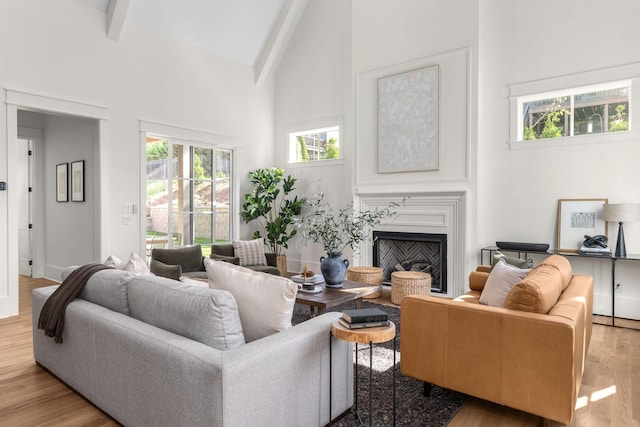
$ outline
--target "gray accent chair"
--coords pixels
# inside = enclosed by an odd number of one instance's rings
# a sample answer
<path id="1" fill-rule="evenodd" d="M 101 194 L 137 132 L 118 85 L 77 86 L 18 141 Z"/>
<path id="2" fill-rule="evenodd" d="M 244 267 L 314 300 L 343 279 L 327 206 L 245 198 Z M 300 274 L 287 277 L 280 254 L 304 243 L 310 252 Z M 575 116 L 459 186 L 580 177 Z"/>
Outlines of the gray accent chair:
<path id="1" fill-rule="evenodd" d="M 193 279 L 207 279 L 207 274 L 204 265 L 202 253 L 202 249 L 200 245 L 186 246 L 175 248 L 154 248 L 151 253 L 150 270 L 155 275 L 172 279 L 177 280 L 184 276 Z"/>
<path id="2" fill-rule="evenodd" d="M 211 254 L 210 258 L 215 260 L 224 261 L 239 265 L 239 258 L 235 256 L 234 248 L 232 244 L 215 244 L 211 246 Z M 267 273 L 275 275 L 281 275 L 281 273 L 277 267 L 277 256 L 273 253 L 265 253 L 267 265 L 250 265 L 245 267 L 253 270 Z"/>

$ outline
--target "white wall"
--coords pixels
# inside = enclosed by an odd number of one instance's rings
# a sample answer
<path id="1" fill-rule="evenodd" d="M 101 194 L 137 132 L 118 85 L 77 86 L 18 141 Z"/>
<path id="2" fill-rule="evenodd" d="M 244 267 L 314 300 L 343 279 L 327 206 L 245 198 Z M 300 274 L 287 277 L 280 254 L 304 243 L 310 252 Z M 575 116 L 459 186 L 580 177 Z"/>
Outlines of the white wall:
<path id="1" fill-rule="evenodd" d="M 46 115 L 44 132 L 45 170 L 35 173 L 44 173 L 46 179 L 44 192 L 45 204 L 44 209 L 45 277 L 59 278 L 61 270 L 70 265 L 81 265 L 99 260 L 100 255 L 97 251 L 94 231 L 98 226 L 96 222 L 96 211 L 99 207 L 95 175 L 96 165 L 94 161 L 94 154 L 97 143 L 98 122 L 96 120 L 61 116 Z M 56 202 L 56 164 L 69 163 L 69 176 L 71 176 L 71 162 L 85 160 L 85 202 L 71 202 L 71 188 L 69 192 L 69 202 Z"/>
<path id="2" fill-rule="evenodd" d="M 276 74 L 276 164 L 298 179 L 298 193 L 308 196 L 321 192 L 326 192 L 326 199 L 336 208 L 343 206 L 351 199 L 351 171 L 349 165 L 353 148 L 352 124 L 350 120 L 351 85 L 350 64 L 350 23 L 351 9 L 350 2 L 339 0 L 310 0 L 308 5 Z M 287 132 L 307 124 L 312 127 L 314 123 L 329 123 L 342 120 L 345 124 L 341 138 L 341 150 L 344 160 L 329 161 L 321 166 L 295 166 L 287 164 L 288 157 Z M 319 258 L 323 255 L 321 246 L 308 244 L 301 238 L 295 238 L 286 252 L 290 271 L 300 269 L 305 262 L 312 269 L 319 272 Z"/>
<path id="3" fill-rule="evenodd" d="M 611 203 L 639 202 L 637 184 L 640 180 L 640 168 L 636 167 L 640 147 L 635 141 L 590 144 L 523 150 L 509 150 L 509 85 L 640 62 L 640 31 L 634 21 L 640 14 L 640 3 L 626 0 L 607 7 L 615 18 L 603 18 L 601 3 L 594 0 L 556 2 L 549 0 L 534 2 L 502 0 L 476 1 L 352 0 L 350 12 L 344 2 L 311 0 L 301 26 L 310 31 L 302 36 L 300 28 L 276 76 L 276 148 L 279 160 L 284 166 L 285 137 L 280 129 L 288 123 L 344 114 L 347 133 L 343 142 L 344 164 L 325 167 L 288 167 L 314 193 L 317 180 L 336 202 L 347 203 L 355 189 L 361 192 L 397 191 L 466 192 L 465 270 L 470 271 L 480 260 L 480 249 L 499 240 L 549 243 L 555 248 L 557 200 L 561 198 L 608 198 Z M 442 122 L 443 171 L 435 174 L 414 173 L 379 176 L 369 170 L 362 174 L 358 167 L 373 161 L 375 117 L 361 114 L 363 97 L 357 82 L 403 65 L 427 63 L 463 49 L 469 49 L 467 99 Z M 609 314 L 611 299 L 609 262 L 571 258 L 575 271 L 594 276 L 596 313 Z M 640 289 L 636 262 L 618 262 L 618 281 L 623 283 L 623 294 L 616 296 L 616 315 L 637 317 Z M 307 247 L 298 239 L 287 257 L 300 259 L 290 267 L 298 268 L 301 262 L 314 263 L 323 251 L 318 247 Z M 624 224 L 628 253 L 640 253 L 640 224 Z M 320 29 L 337 23 L 350 29 L 350 36 L 335 39 L 335 29 L 328 40 Z M 457 115 L 460 127 L 467 129 L 466 151 L 450 150 L 463 139 L 450 118 Z M 329 58 L 322 73 L 305 71 L 304 65 L 317 58 Z M 462 161 L 465 178 L 442 176 L 455 168 L 456 174 Z M 441 74 L 441 85 L 453 85 L 450 72 Z M 451 96 L 441 98 L 441 110 L 450 108 Z M 340 43 L 351 43 L 347 54 L 340 52 Z M 609 238 L 615 243 L 617 229 L 611 226 Z M 349 61 L 345 66 L 336 63 L 341 57 Z M 350 84 L 344 84 L 344 72 L 349 74 Z M 442 94 L 454 88 L 443 86 Z"/>
<path id="4" fill-rule="evenodd" d="M 111 253 L 124 259 L 134 250 L 141 253 L 143 224 L 139 217 L 132 225 L 122 225 L 122 204 L 139 202 L 142 197 L 139 121 L 143 120 L 233 137 L 239 140 L 237 177 L 245 178 L 247 170 L 274 163 L 273 134 L 274 130 L 273 81 L 268 79 L 260 88 L 255 86 L 252 68 L 168 39 L 127 22 L 118 42 L 106 39 L 105 14 L 71 0 L 23 0 L 0 2 L 0 88 L 24 92 L 107 108 L 108 113 L 102 150 L 105 172 L 103 201 L 105 205 L 103 254 L 94 254 L 94 262 Z M 7 153 L 6 108 L 4 102 L 0 107 L 0 152 Z M 8 230 L 9 210 L 6 194 L 0 194 L 0 231 Z M 9 279 L 4 277 L 7 268 L 1 268 L 0 295 L 7 295 Z M 7 233 L 0 232 L 0 259 L 6 260 Z M 0 180 L 7 180 L 7 159 L 4 155 L 0 159 Z"/>
<path id="5" fill-rule="evenodd" d="M 509 85 L 609 68 L 640 61 L 640 29 L 636 22 L 640 12 L 640 2 L 625 0 L 607 6 L 605 15 L 601 3 L 595 0 L 558 2 L 549 0 L 533 2 L 502 0 L 483 1 L 480 9 L 479 102 L 479 133 L 478 220 L 481 225 L 478 229 L 478 246 L 495 244 L 496 240 L 543 242 L 556 247 L 557 200 L 563 198 L 608 198 L 609 203 L 640 202 L 637 186 L 640 181 L 640 170 L 637 166 L 640 150 L 637 141 L 589 144 L 518 150 L 509 150 L 508 101 Z M 638 318 L 640 303 L 640 262 L 618 262 L 618 279 L 624 286 L 624 294 L 616 297 L 616 315 Z M 593 275 L 595 283 L 595 313 L 610 314 L 610 261 L 572 259 L 572 265 L 577 272 Z M 624 224 L 628 253 L 640 253 L 640 224 Z M 615 247 L 617 227 L 609 227 L 610 246 Z"/>
<path id="6" fill-rule="evenodd" d="M 284 167 L 302 180 L 301 188 L 307 196 L 323 189 L 334 207 L 342 207 L 352 199 L 355 190 L 362 194 L 383 191 L 401 194 L 420 192 L 468 192 L 467 209 L 474 209 L 473 189 L 474 157 L 475 110 L 469 108 L 474 95 L 475 79 L 473 49 L 477 36 L 477 2 L 462 1 L 356 0 L 349 2 L 338 0 L 311 0 L 290 47 L 278 70 L 276 80 L 276 126 L 279 131 L 288 124 L 328 116 L 345 116 L 345 128 L 341 146 L 345 162 L 324 167 L 285 165 L 285 155 L 278 156 Z M 424 66 L 434 62 L 442 64 L 441 85 L 450 82 L 443 90 L 446 115 L 441 140 L 440 172 L 402 173 L 377 175 L 375 131 L 377 124 L 375 110 L 375 93 L 369 93 L 379 75 L 392 74 L 395 68 Z M 303 262 L 318 269 L 318 259 L 324 253 L 319 245 L 310 246 L 299 237 L 288 252 L 289 268 L 300 268 Z M 283 154 L 286 147 L 285 131 L 276 133 L 276 150 Z M 307 71 L 312 62 L 322 62 L 322 67 Z M 443 180 L 435 178 L 446 174 Z"/>

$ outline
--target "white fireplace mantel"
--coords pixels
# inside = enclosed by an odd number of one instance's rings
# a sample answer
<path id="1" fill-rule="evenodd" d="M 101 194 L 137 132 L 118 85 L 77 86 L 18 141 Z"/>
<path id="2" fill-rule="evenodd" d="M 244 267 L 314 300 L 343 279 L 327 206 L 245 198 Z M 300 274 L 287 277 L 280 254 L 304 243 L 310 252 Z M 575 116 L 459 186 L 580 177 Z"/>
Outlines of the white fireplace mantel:
<path id="1" fill-rule="evenodd" d="M 360 210 L 365 210 L 386 207 L 391 201 L 400 204 L 397 208 L 398 216 L 394 219 L 377 227 L 375 230 L 403 232 L 447 234 L 447 295 L 436 294 L 440 296 L 454 297 L 464 293 L 465 283 L 465 267 L 464 263 L 465 245 L 465 223 L 466 217 L 465 192 L 416 192 L 408 194 L 390 193 L 377 193 L 357 194 L 354 205 Z M 359 256 L 354 259 L 356 265 L 372 265 L 373 259 L 373 245 L 364 245 L 360 250 Z"/>

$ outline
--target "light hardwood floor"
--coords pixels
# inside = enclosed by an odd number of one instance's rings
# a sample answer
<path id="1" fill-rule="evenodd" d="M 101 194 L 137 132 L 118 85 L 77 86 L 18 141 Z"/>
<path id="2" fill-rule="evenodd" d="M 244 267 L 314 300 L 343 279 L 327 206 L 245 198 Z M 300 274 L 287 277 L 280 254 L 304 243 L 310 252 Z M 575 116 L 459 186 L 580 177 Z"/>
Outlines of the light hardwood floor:
<path id="1" fill-rule="evenodd" d="M 120 425 L 72 390 L 34 363 L 31 334 L 31 289 L 52 284 L 46 280 L 20 277 L 20 316 L 0 320 L 0 426 L 14 427 L 23 426 L 115 426 Z M 571 426 L 590 427 L 610 426 L 631 427 L 640 427 L 640 330 L 594 325 L 592 340 L 579 397 L 579 406 Z M 471 399 L 457 412 L 448 427 L 503 427 L 536 426 L 538 421 L 537 417 L 477 399 Z M 390 304 L 388 290 L 376 302 Z"/>

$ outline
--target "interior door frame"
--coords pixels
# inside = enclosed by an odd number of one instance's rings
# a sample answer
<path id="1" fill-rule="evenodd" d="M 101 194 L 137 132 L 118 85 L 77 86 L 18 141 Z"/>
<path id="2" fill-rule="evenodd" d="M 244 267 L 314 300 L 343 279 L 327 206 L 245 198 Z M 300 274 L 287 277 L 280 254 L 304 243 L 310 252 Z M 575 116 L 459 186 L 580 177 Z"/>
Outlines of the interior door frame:
<path id="1" fill-rule="evenodd" d="M 95 231 L 95 237 L 96 250 L 101 260 L 108 251 L 106 237 L 108 224 L 101 218 L 107 218 L 106 204 L 102 202 L 102 195 L 108 194 L 106 171 L 102 166 L 100 159 L 105 159 L 108 136 L 109 112 L 108 108 L 94 105 L 13 90 L 5 89 L 6 117 L 7 187 L 6 196 L 7 200 L 6 257 L 0 257 L 0 267 L 6 262 L 5 274 L 0 270 L 0 318 L 17 315 L 19 310 L 18 251 L 18 204 L 17 194 L 11 191 L 11 183 L 16 181 L 17 173 L 15 158 L 17 154 L 18 125 L 17 114 L 18 110 L 29 110 L 49 114 L 61 114 L 98 120 L 98 137 L 96 155 L 96 186 L 98 190 L 95 222 L 98 226 Z"/>
<path id="2" fill-rule="evenodd" d="M 43 129 L 24 127 L 18 127 L 18 139 L 30 140 L 32 153 L 31 158 L 32 172 L 31 177 L 33 181 L 29 183 L 32 188 L 30 208 L 31 225 L 33 225 L 31 239 L 31 277 L 36 278 L 42 278 L 44 274 L 44 191 L 43 191 L 45 183 L 43 171 L 45 166 L 44 162 Z"/>

